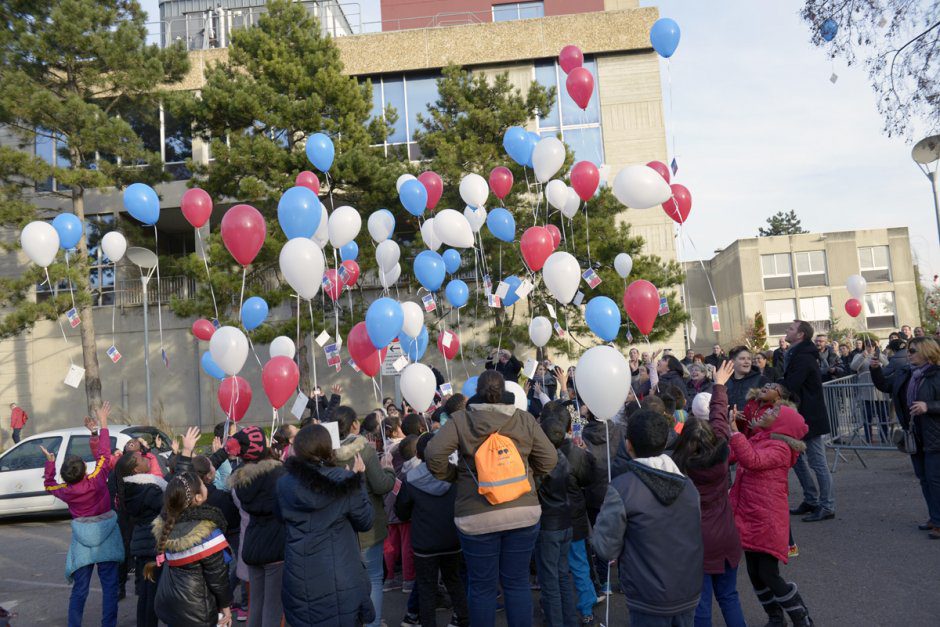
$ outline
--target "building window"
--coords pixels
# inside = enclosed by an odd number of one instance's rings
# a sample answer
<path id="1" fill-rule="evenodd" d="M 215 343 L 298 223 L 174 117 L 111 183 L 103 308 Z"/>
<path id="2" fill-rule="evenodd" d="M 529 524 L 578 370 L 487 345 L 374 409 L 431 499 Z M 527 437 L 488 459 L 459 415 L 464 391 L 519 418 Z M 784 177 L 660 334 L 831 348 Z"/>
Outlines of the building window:
<path id="1" fill-rule="evenodd" d="M 113 214 L 100 214 L 86 217 L 84 230 L 88 249 L 88 277 L 93 306 L 100 306 L 110 305 L 114 302 L 115 266 L 105 255 L 99 244 L 105 233 L 113 229 L 114 219 Z M 37 302 L 68 292 L 69 286 L 67 280 L 60 280 L 57 284 L 51 285 L 44 283 L 37 286 L 36 293 Z M 70 252 L 73 259 L 77 252 Z"/>
<path id="2" fill-rule="evenodd" d="M 585 58 L 583 66 L 590 71 L 595 78 L 594 92 L 586 110 L 582 110 L 569 96 L 565 87 L 566 75 L 554 60 L 545 60 L 536 62 L 534 76 L 535 80 L 544 87 L 554 87 L 556 91 L 556 98 L 545 117 L 536 119 L 539 134 L 544 137 L 561 135 L 562 139 L 573 152 L 576 161 L 589 161 L 598 166 L 604 163 L 604 154 L 600 118 L 596 60 L 592 58 Z"/>
<path id="3" fill-rule="evenodd" d="M 372 118 L 383 117 L 388 106 L 395 109 L 397 117 L 389 135 L 382 146 L 386 156 L 391 155 L 418 161 L 422 155 L 415 140 L 415 132 L 422 129 L 418 119 L 419 114 L 426 117 L 429 106 L 437 102 L 439 96 L 437 84 L 440 74 L 431 74 L 379 77 L 372 78 L 373 99 Z"/>
<path id="4" fill-rule="evenodd" d="M 192 126 L 190 121 L 178 118 L 165 108 L 161 106 L 162 156 L 165 170 L 171 174 L 174 180 L 188 180 L 193 175 L 186 166 L 186 160 L 192 158 Z"/>
<path id="5" fill-rule="evenodd" d="M 795 252 L 794 255 L 797 273 L 798 285 L 801 287 L 824 286 L 828 284 L 826 269 L 826 258 L 825 251 L 806 251 L 804 252 Z"/>
<path id="6" fill-rule="evenodd" d="M 866 280 L 871 282 L 884 281 L 891 281 L 890 255 L 888 246 L 876 246 L 874 247 L 862 247 L 858 249 L 859 263 L 861 274 Z"/>
<path id="7" fill-rule="evenodd" d="M 35 139 L 35 155 L 54 167 L 69 168 L 69 160 L 64 155 L 68 147 L 64 140 L 43 129 L 37 129 Z M 44 180 L 36 182 L 36 192 L 49 192 L 62 191 L 66 188 L 60 184 L 51 176 Z"/>
<path id="8" fill-rule="evenodd" d="M 830 328 L 831 308 L 831 304 L 829 296 L 821 296 L 821 297 L 799 298 L 799 310 L 800 314 L 799 318 L 810 323 L 816 331 L 821 333 L 828 332 Z"/>
<path id="9" fill-rule="evenodd" d="M 544 17 L 544 4 L 541 0 L 534 2 L 519 2 L 503 4 L 494 4 L 492 8 L 494 22 L 511 21 L 523 19 L 537 18 Z"/>
<path id="10" fill-rule="evenodd" d="M 870 329 L 893 329 L 897 328 L 896 314 L 894 292 L 879 292 L 875 293 L 870 293 L 865 295 L 865 307 L 867 327 Z"/>
<path id="11" fill-rule="evenodd" d="M 769 336 L 781 336 L 786 334 L 787 329 L 796 317 L 795 304 L 794 299 L 781 299 L 779 300 L 767 300 L 765 303 L 767 331 Z"/>
<path id="12" fill-rule="evenodd" d="M 776 289 L 789 289 L 793 288 L 791 263 L 789 254 L 783 253 L 779 254 L 761 255 L 761 260 L 763 283 L 763 288 L 769 290 Z"/>

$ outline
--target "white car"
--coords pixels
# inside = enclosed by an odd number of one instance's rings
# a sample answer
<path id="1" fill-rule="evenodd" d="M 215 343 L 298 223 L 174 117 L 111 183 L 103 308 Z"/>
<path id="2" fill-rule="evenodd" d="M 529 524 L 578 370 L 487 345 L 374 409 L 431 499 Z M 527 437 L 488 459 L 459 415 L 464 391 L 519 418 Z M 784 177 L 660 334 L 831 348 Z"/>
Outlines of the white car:
<path id="1" fill-rule="evenodd" d="M 70 454 L 79 455 L 86 461 L 89 473 L 94 469 L 95 461 L 89 445 L 90 433 L 86 428 L 80 427 L 45 432 L 28 437 L 0 455 L 0 517 L 25 514 L 54 512 L 67 510 L 65 503 L 46 492 L 44 485 L 44 473 L 45 457 L 40 448 L 44 447 L 56 455 L 57 480 L 61 481 L 60 470 L 66 456 Z M 160 447 L 152 449 L 158 454 L 170 452 L 167 445 L 171 440 L 167 435 L 154 427 L 122 425 L 110 425 L 110 450 L 122 449 L 130 439 L 143 436 L 154 438 L 159 435 L 162 441 Z"/>

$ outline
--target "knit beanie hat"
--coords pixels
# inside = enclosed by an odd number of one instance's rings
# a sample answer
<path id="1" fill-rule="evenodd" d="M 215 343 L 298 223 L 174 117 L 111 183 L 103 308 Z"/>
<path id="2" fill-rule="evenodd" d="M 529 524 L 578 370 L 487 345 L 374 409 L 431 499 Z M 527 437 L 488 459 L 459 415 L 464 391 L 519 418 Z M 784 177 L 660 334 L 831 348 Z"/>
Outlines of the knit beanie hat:
<path id="1" fill-rule="evenodd" d="M 225 446 L 226 452 L 230 455 L 237 456 L 248 462 L 256 461 L 262 458 L 267 452 L 267 442 L 263 430 L 257 426 L 249 426 L 234 434 L 227 442 Z"/>
<path id="2" fill-rule="evenodd" d="M 707 392 L 697 393 L 693 399 L 692 404 L 692 414 L 697 418 L 707 420 L 709 417 L 709 411 L 712 394 Z"/>

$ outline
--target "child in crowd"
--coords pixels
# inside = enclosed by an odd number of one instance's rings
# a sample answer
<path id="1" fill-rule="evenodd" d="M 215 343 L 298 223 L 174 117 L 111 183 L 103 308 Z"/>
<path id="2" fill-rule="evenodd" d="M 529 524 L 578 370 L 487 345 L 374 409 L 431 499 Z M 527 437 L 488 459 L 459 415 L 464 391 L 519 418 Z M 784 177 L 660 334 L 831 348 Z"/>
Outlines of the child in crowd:
<path id="1" fill-rule="evenodd" d="M 293 441 L 299 429 L 294 425 L 282 425 L 277 428 L 272 436 L 271 447 L 274 452 L 278 455 L 281 461 L 285 461 L 290 454 Z"/>
<path id="2" fill-rule="evenodd" d="M 107 484 L 108 475 L 111 469 L 110 436 L 108 426 L 110 403 L 106 402 L 96 411 L 97 425 L 87 418 L 85 424 L 91 430 L 98 430 L 97 450 L 91 449 L 96 460 L 94 469 L 88 474 L 85 461 L 77 455 L 66 455 L 61 470 L 62 483 L 56 483 L 55 454 L 41 447 L 46 459 L 44 474 L 45 490 L 66 503 L 71 516 L 72 539 L 66 558 L 65 578 L 73 585 L 69 601 L 68 627 L 80 627 L 93 571 L 96 565 L 102 590 L 102 627 L 114 627 L 117 622 L 118 588 L 119 565 L 125 558 L 123 541 Z"/>
<path id="3" fill-rule="evenodd" d="M 383 552 L 387 576 L 384 589 L 389 590 L 396 588 L 393 579 L 397 564 L 400 558 L 402 566 L 402 592 L 409 595 L 414 588 L 415 574 L 411 541 L 411 523 L 400 521 L 395 512 L 394 505 L 398 491 L 394 489 L 384 496 L 384 506 L 387 518 L 388 534 L 384 541 Z M 398 457 L 402 460 L 400 468 L 396 473 L 396 486 L 400 483 L 409 470 L 421 462 L 415 457 L 418 435 L 407 435 L 396 448 Z"/>

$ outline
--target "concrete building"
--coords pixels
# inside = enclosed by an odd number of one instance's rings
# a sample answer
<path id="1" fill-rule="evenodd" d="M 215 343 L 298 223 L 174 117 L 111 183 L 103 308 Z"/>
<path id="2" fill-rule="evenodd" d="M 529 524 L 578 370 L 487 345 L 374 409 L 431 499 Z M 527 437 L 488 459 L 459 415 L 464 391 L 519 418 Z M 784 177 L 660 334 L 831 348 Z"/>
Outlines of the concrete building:
<path id="1" fill-rule="evenodd" d="M 837 320 L 840 327 L 874 332 L 881 340 L 904 324 L 916 325 L 920 322 L 916 286 L 918 279 L 914 266 L 907 227 L 753 238 L 737 240 L 707 261 L 686 263 L 687 297 L 698 334 L 692 348 L 706 355 L 716 342 L 728 347 L 742 341 L 757 312 L 762 313 L 770 345 L 774 346 L 793 319 L 806 319 L 820 332 L 828 331 L 831 320 Z M 854 320 L 844 312 L 844 304 L 850 297 L 845 287 L 847 277 L 860 273 L 868 282 L 862 315 Z M 718 306 L 720 331 L 713 331 L 710 306 Z"/>
<path id="2" fill-rule="evenodd" d="M 383 1 L 383 32 L 357 34 L 363 26 L 342 15 L 338 2 L 304 2 L 310 11 L 331 17 L 325 27 L 336 39 L 347 74 L 372 80 L 375 115 L 392 103 L 400 117 L 385 146 L 405 145 L 412 160 L 421 158 L 413 138 L 418 115 L 437 97 L 435 79 L 450 62 L 487 73 L 508 72 L 512 83 L 524 88 L 533 80 L 558 88 L 558 97 L 547 118 L 528 126 L 543 135 L 561 135 L 578 157 L 601 165 L 610 181 L 623 165 L 667 159 L 659 59 L 650 47 L 648 31 L 659 15 L 655 8 L 639 8 L 636 0 L 594 0 L 583 2 L 415 2 Z M 85 403 L 83 388 L 73 389 L 61 384 L 71 360 L 81 363 L 76 331 L 67 329 L 70 345 L 66 349 L 57 323 L 44 322 L 20 337 L 0 342 L 0 404 L 18 401 L 33 417 L 31 430 L 78 423 Z M 216 401 L 217 382 L 200 371 L 199 356 L 207 348 L 190 335 L 191 320 L 175 318 L 164 305 L 162 340 L 156 335 L 154 306 L 173 297 L 185 298 L 197 287 L 185 278 L 162 276 L 159 294 L 151 293 L 151 359 L 155 414 L 171 426 L 196 423 L 206 427 L 223 418 Z M 136 268 L 125 263 L 114 268 L 93 248 L 97 261 L 96 324 L 104 397 L 112 399 L 129 420 L 140 421 L 145 414 L 140 280 Z M 154 36 L 164 44 L 180 38 L 186 40 L 193 68 L 176 88 L 197 91 L 203 84 L 206 65 L 227 57 L 225 44 L 232 29 L 252 26 L 263 9 L 263 0 L 163 0 Z M 178 208 L 190 174 L 185 165 L 186 158 L 206 162 L 209 148 L 161 108 L 154 123 L 137 129 L 150 149 L 159 152 L 176 181 L 161 185 L 160 255 L 182 255 L 196 250 L 197 241 Z M 585 64 L 595 76 L 595 94 L 586 113 L 577 108 L 564 91 L 565 76 L 555 61 L 561 47 L 574 43 L 585 52 Z M 661 211 L 626 211 L 622 216 L 646 242 L 646 251 L 667 260 L 676 260 L 672 221 Z M 106 233 L 116 213 L 123 211 L 120 194 L 111 188 L 85 194 L 90 226 Z M 346 387 L 346 400 L 363 412 L 376 405 L 370 381 L 346 367 L 334 379 Z M 247 421 L 270 422 L 272 416 L 260 384 L 260 367 L 252 357 L 242 373 L 256 391 Z M 57 183 L 51 180 L 38 187 L 35 202 L 53 212 L 68 206 L 53 193 Z M 27 262 L 24 255 L 6 254 L 0 263 L 0 272 L 18 272 Z M 55 161 L 54 146 L 37 143 L 35 153 Z M 112 366 L 105 352 L 114 343 L 124 358 Z M 170 365 L 164 368 L 160 358 L 160 343 L 167 349 Z M 215 229 L 225 207 L 217 207 L 211 221 Z M 431 20 L 420 24 L 418 9 Z M 670 344 L 682 344 L 681 332 Z M 259 354 L 266 355 L 267 347 L 257 346 Z M 286 310 L 271 315 L 289 316 Z"/>

